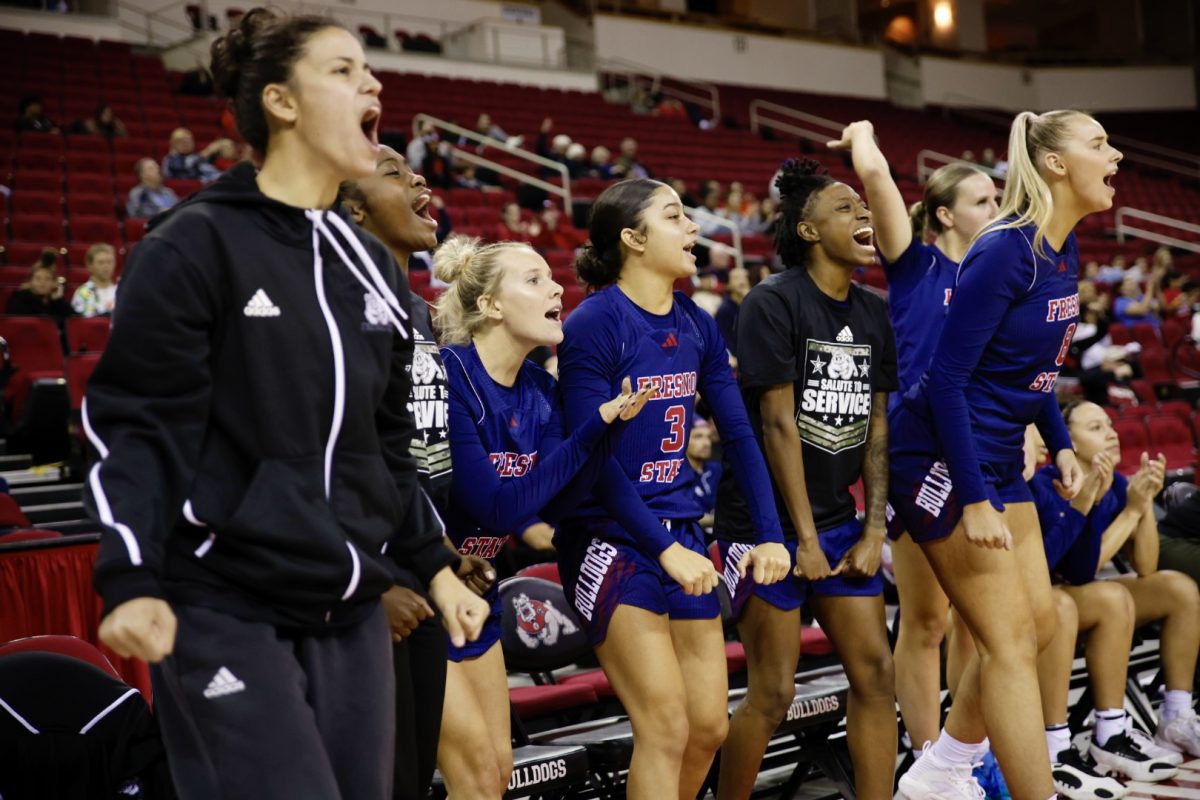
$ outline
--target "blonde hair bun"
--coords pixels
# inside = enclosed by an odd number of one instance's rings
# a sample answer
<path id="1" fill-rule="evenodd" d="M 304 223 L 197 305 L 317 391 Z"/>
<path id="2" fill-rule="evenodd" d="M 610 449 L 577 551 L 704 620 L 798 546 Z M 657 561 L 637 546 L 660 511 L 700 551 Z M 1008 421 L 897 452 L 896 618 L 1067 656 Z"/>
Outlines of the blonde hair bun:
<path id="1" fill-rule="evenodd" d="M 433 259 L 433 270 L 435 277 L 448 284 L 454 284 L 468 270 L 473 259 L 480 250 L 480 238 L 461 235 L 450 235 L 436 250 Z"/>

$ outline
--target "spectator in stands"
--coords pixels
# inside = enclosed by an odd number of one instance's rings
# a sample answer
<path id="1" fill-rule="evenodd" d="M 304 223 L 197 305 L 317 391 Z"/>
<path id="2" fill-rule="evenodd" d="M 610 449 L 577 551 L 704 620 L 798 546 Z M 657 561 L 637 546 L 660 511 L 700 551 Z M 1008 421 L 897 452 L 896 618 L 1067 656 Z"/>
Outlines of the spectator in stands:
<path id="1" fill-rule="evenodd" d="M 733 364 L 736 369 L 737 347 L 736 325 L 741 304 L 751 287 L 749 273 L 745 267 L 733 266 L 728 272 L 724 295 L 715 315 L 718 326 L 725 338 L 727 348 L 734 360 Z"/>
<path id="2" fill-rule="evenodd" d="M 695 473 L 694 493 L 700 508 L 699 525 L 707 531 L 712 529 L 716 504 L 716 493 L 722 472 L 721 460 L 713 458 L 713 447 L 714 429 L 705 418 L 696 415 L 687 444 L 686 456 Z"/>
<path id="3" fill-rule="evenodd" d="M 1167 488 L 1163 495 L 1166 514 L 1159 522 L 1160 548 L 1160 566 L 1164 569 L 1177 570 L 1188 575 L 1200 584 L 1200 488 L 1191 483 L 1177 483 Z"/>
<path id="4" fill-rule="evenodd" d="M 99 135 L 109 139 L 128 136 L 127 128 L 115 114 L 111 106 L 105 103 L 101 102 L 91 117 L 75 122 L 72 126 L 71 133 L 78 133 Z"/>
<path id="5" fill-rule="evenodd" d="M 1113 309 L 1116 321 L 1128 326 L 1140 323 L 1148 323 L 1158 329 L 1160 325 L 1158 314 L 1158 302 L 1156 296 L 1161 278 L 1161 274 L 1152 274 L 1147 283 L 1146 292 L 1142 291 L 1137 279 L 1131 275 L 1124 277 L 1120 285 L 1120 296 L 1116 299 Z"/>
<path id="6" fill-rule="evenodd" d="M 1063 503 L 1052 483 L 1061 477 L 1056 466 L 1041 469 L 1032 482 L 1037 509 L 1048 537 L 1057 532 L 1064 540 L 1058 544 L 1061 555 L 1050 568 L 1071 584 L 1084 585 L 1096 579 L 1098 570 L 1119 553 L 1126 553 L 1134 573 L 1115 578 L 1132 594 L 1137 625 L 1162 621 L 1161 654 L 1165 684 L 1164 701 L 1153 743 L 1124 742 L 1153 757 L 1165 750 L 1176 754 L 1175 763 L 1200 755 L 1200 720 L 1193 710 L 1193 684 L 1200 645 L 1200 595 L 1195 581 L 1182 573 L 1159 569 L 1160 538 L 1152 500 L 1163 488 L 1167 463 L 1161 454 L 1152 459 L 1143 451 L 1139 469 L 1129 478 L 1110 470 L 1121 458 L 1120 442 L 1107 413 L 1099 405 L 1077 400 L 1062 411 L 1084 476 L 1084 488 L 1090 479 L 1100 478 L 1084 521 L 1069 531 L 1052 529 Z M 1111 728 L 1115 735 L 1125 730 L 1123 708 L 1098 711 L 1098 715 L 1115 720 Z M 1092 757 L 1103 758 L 1094 745 Z M 1158 751 L 1146 752 L 1153 745 Z"/>
<path id="7" fill-rule="evenodd" d="M 91 245 L 85 257 L 90 278 L 75 291 L 71 303 L 74 313 L 84 317 L 106 316 L 111 315 L 115 306 L 117 286 L 114 276 L 116 264 L 116 254 L 113 246 L 105 243 Z"/>
<path id="8" fill-rule="evenodd" d="M 488 113 L 481 113 L 478 117 L 473 131 L 480 136 L 493 140 L 493 144 L 497 146 L 508 144 L 519 147 L 523 142 L 523 136 L 510 137 L 499 125 L 494 123 Z M 459 140 L 460 146 L 475 145 L 475 149 L 481 153 L 486 146 L 464 137 Z"/>
<path id="9" fill-rule="evenodd" d="M 1166 246 L 1161 246 L 1155 250 L 1153 257 L 1153 267 L 1162 267 L 1168 270 L 1173 270 L 1174 266 L 1173 254 L 1170 248 Z"/>
<path id="10" fill-rule="evenodd" d="M 162 173 L 157 162 L 150 158 L 144 158 L 135 163 L 134 172 L 140 182 L 130 190 L 126 207 L 127 217 L 148 219 L 174 206 L 178 201 L 178 197 L 172 189 L 163 184 Z"/>
<path id="11" fill-rule="evenodd" d="M 778 204 L 772 197 L 765 197 L 760 201 L 756 201 L 751 203 L 740 225 L 742 232 L 749 235 L 773 235 L 778 215 Z"/>
<path id="12" fill-rule="evenodd" d="M 535 149 L 538 155 L 567 166 L 567 150 L 573 142 L 569 135 L 560 133 L 551 137 L 554 126 L 553 119 L 548 117 L 543 120 L 535 145 Z M 543 167 L 540 172 L 545 177 L 552 177 L 558 175 L 558 171 Z"/>
<path id="13" fill-rule="evenodd" d="M 567 148 L 565 152 L 565 165 L 571 178 L 577 178 L 586 176 L 591 169 L 587 151 L 584 145 L 578 142 L 572 142 Z"/>
<path id="14" fill-rule="evenodd" d="M 491 238 L 495 241 L 507 241 L 530 242 L 540 236 L 542 231 L 541 224 L 535 220 L 527 221 L 522 219 L 521 208 L 516 202 L 509 202 L 502 209 L 502 221 L 495 226 L 493 234 Z"/>
<path id="15" fill-rule="evenodd" d="M 691 209 L 699 205 L 699 203 L 689 190 L 687 184 L 684 180 L 678 178 L 674 178 L 666 181 L 679 196 L 685 207 Z"/>
<path id="16" fill-rule="evenodd" d="M 186 128 L 177 128 L 172 133 L 169 140 L 169 150 L 162 163 L 163 178 L 195 180 L 210 182 L 220 176 L 221 172 L 212 162 L 222 156 L 230 142 L 225 138 L 216 139 L 199 152 L 195 152 L 195 142 L 191 131 Z"/>
<path id="17" fill-rule="evenodd" d="M 540 220 L 540 232 L 532 237 L 532 243 L 536 249 L 544 253 L 552 250 L 563 251 L 573 251 L 582 244 L 583 233 L 570 227 L 568 222 L 564 220 L 562 211 L 557 205 L 550 203 L 544 208 L 539 216 Z"/>
<path id="18" fill-rule="evenodd" d="M 601 145 L 597 145 L 591 152 L 591 161 L 587 176 L 606 180 L 613 177 L 611 161 L 611 152 L 605 147 Z"/>
<path id="19" fill-rule="evenodd" d="M 627 137 L 622 140 L 620 148 L 620 153 L 613 166 L 612 172 L 615 177 L 626 178 L 638 177 L 643 178 L 652 177 L 651 171 L 637 158 L 638 144 L 633 137 Z"/>
<path id="20" fill-rule="evenodd" d="M 73 314 L 71 306 L 64 298 L 65 281 L 57 274 L 57 255 L 53 248 L 46 248 L 32 268 L 29 280 L 10 296 L 6 313 L 11 315 L 50 316 L 60 323 Z"/>
<path id="21" fill-rule="evenodd" d="M 714 318 L 720 306 L 722 299 L 721 291 L 720 270 L 712 267 L 706 267 L 699 270 L 693 279 L 694 287 L 691 297 L 693 303 Z"/>
<path id="22" fill-rule="evenodd" d="M 1110 264 L 1101 267 L 1097 278 L 1098 282 L 1113 284 L 1119 284 L 1123 279 L 1127 265 L 1125 257 L 1120 254 L 1116 254 L 1111 260 Z"/>
<path id="23" fill-rule="evenodd" d="M 726 228 L 720 223 L 724 216 L 721 206 L 721 197 L 719 189 L 711 188 L 703 196 L 703 203 L 701 208 L 697 209 L 696 221 L 700 228 L 700 236 L 710 237 L 725 232 Z"/>
<path id="24" fill-rule="evenodd" d="M 1090 260 L 1086 264 L 1083 269 L 1082 277 L 1095 282 L 1100 282 L 1100 266 L 1098 261 L 1094 260 Z"/>
<path id="25" fill-rule="evenodd" d="M 43 98 L 36 94 L 30 94 L 21 98 L 19 105 L 19 116 L 15 123 L 15 129 L 18 133 L 27 131 L 45 133 L 60 133 L 59 127 L 46 115 Z"/>

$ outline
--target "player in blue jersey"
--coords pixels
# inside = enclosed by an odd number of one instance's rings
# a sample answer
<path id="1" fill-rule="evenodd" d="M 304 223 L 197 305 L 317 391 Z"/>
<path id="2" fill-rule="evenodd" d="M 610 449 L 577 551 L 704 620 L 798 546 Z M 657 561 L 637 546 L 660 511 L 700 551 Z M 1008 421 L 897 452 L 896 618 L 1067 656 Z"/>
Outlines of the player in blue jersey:
<path id="1" fill-rule="evenodd" d="M 892 409 L 928 368 L 949 305 L 958 267 L 972 240 L 997 213 L 996 188 L 991 178 L 978 167 L 964 163 L 947 164 L 931 174 L 925 184 L 922 201 L 907 209 L 868 121 L 858 121 L 846 127 L 840 140 L 830 143 L 830 148 L 850 151 L 856 174 L 862 182 L 874 220 L 876 244 L 888 279 L 888 306 L 896 341 L 900 390 L 890 397 Z M 902 610 L 895 650 L 896 697 L 914 750 L 935 739 L 940 728 L 941 643 L 945 635 L 949 603 L 919 547 L 909 536 L 894 536 L 891 550 Z M 954 637 L 948 659 L 947 675 L 955 678 L 964 659 L 961 637 Z M 937 236 L 934 243 L 927 242 L 927 233 Z"/>
<path id="2" fill-rule="evenodd" d="M 1085 216 L 1111 207 L 1114 190 L 1109 183 L 1121 158 L 1096 120 L 1081 111 L 1018 114 L 1009 139 L 1009 174 L 998 218 L 979 235 L 961 263 L 949 310 L 928 371 L 892 417 L 890 500 L 897 522 L 919 543 L 944 590 L 972 634 L 977 652 L 964 671 L 942 733 L 899 781 L 905 797 L 964 797 L 972 795 L 971 764 L 984 753 L 988 737 L 1015 800 L 1044 800 L 1054 792 L 1044 740 L 1037 675 L 1037 653 L 1054 635 L 1055 615 L 1036 512 L 1022 475 L 1024 430 L 1036 421 L 1063 476 L 1059 488 L 1068 498 L 1076 493 L 1082 478 L 1053 391 L 1078 319 L 1078 257 L 1072 228 Z"/>
<path id="3" fill-rule="evenodd" d="M 555 539 L 566 590 L 585 624 L 600 661 L 630 717 L 635 741 L 626 794 L 644 800 L 695 796 L 727 731 L 727 672 L 718 598 L 713 592 L 719 578 L 706 552 L 693 491 L 694 473 L 686 454 L 697 392 L 702 392 L 750 505 L 758 541 L 734 567 L 769 585 L 787 574 L 790 562 L 770 493 L 767 472 L 731 373 L 724 341 L 714 320 L 672 285 L 696 273 L 693 245 L 699 228 L 684 215 L 681 200 L 669 186 L 648 179 L 630 179 L 609 187 L 596 199 L 589 220 L 589 243 L 575 264 L 581 278 L 595 290 L 569 317 L 559 351 L 561 385 L 569 429 L 581 425 L 600 400 L 610 397 L 624 375 L 632 375 L 638 386 L 657 387 L 658 395 L 628 427 L 592 497 L 560 529 Z"/>
<path id="4" fill-rule="evenodd" d="M 1163 487 L 1166 464 L 1161 454 L 1153 459 L 1143 452 L 1140 467 L 1129 479 L 1111 469 L 1120 459 L 1120 443 L 1107 413 L 1097 404 L 1076 401 L 1064 408 L 1064 418 L 1085 477 L 1080 495 L 1069 503 L 1056 495 L 1052 483 L 1059 475 L 1054 467 L 1044 467 L 1031 482 L 1039 516 L 1045 528 L 1045 547 L 1049 567 L 1079 606 L 1081 619 L 1097 614 L 1098 598 L 1120 585 L 1131 598 L 1135 625 L 1162 621 L 1161 644 L 1165 691 L 1160 721 L 1152 743 L 1142 738 L 1129 739 L 1121 736 L 1126 727 L 1120 688 L 1126 671 L 1115 668 L 1108 702 L 1103 703 L 1097 691 L 1097 726 L 1089 752 L 1098 763 L 1139 781 L 1165 778 L 1163 766 L 1153 767 L 1137 755 L 1165 758 L 1178 765 L 1184 756 L 1200 756 L 1200 720 L 1193 711 L 1193 684 L 1200 643 L 1200 594 L 1194 581 L 1182 572 L 1158 569 L 1159 534 L 1152 501 Z M 1120 551 L 1126 553 L 1134 572 L 1111 581 L 1096 580 L 1096 572 Z M 1089 656 L 1089 671 L 1099 668 Z"/>
<path id="5" fill-rule="evenodd" d="M 872 214 L 852 188 L 827 176 L 814 161 L 788 161 L 775 181 L 781 197 L 781 219 L 775 240 L 776 250 L 787 269 L 762 281 L 743 301 L 738 322 L 740 388 L 770 465 L 774 492 L 790 548 L 795 548 L 796 575 L 773 586 L 760 586 L 729 571 L 725 577 L 748 659 L 748 694 L 731 719 L 729 738 L 722 752 L 719 796 L 723 800 L 750 796 L 767 744 L 793 701 L 795 668 L 801 653 L 801 605 L 808 604 L 840 654 L 850 683 L 847 729 L 857 795 L 865 800 L 891 800 L 897 739 L 892 661 L 885 620 L 880 569 L 887 491 L 887 397 L 896 388 L 897 362 L 885 301 L 851 283 L 852 271 L 874 261 Z M 714 531 L 727 560 L 737 561 L 751 530 L 742 504 L 727 482 L 721 488 Z M 850 488 L 862 478 L 867 508 L 865 523 L 859 521 Z"/>
<path id="6" fill-rule="evenodd" d="M 437 323 L 445 345 L 441 351 L 449 385 L 450 443 L 454 469 L 446 521 L 448 533 L 461 554 L 494 559 L 511 535 L 540 520 L 553 521 L 576 505 L 612 456 L 612 438 L 620 431 L 610 423 L 634 418 L 654 391 L 648 386 L 633 394 L 627 377 L 615 397 L 599 402 L 580 418 L 571 435 L 564 438 L 561 408 L 552 376 L 525 358 L 535 347 L 556 345 L 562 338 L 562 287 L 553 281 L 547 262 L 526 244 L 504 243 L 480 246 L 478 240 L 455 236 L 443 243 L 434 257 L 435 274 L 450 285 L 437 301 Z M 501 612 L 497 587 L 485 594 L 493 609 L 477 642 L 450 647 L 438 764 L 451 797 L 500 798 L 507 788 L 512 769 L 507 681 L 500 641 Z"/>
<path id="7" fill-rule="evenodd" d="M 1122 708 L 1136 614 L 1132 596 L 1120 581 L 1095 581 L 1096 558 L 1065 557 L 1070 550 L 1083 555 L 1090 548 L 1079 540 L 1096 505 L 1112 487 L 1119 453 L 1087 452 L 1075 441 L 1077 457 L 1085 476 L 1074 499 L 1061 498 L 1052 483 L 1058 473 L 1051 467 L 1038 471 L 1047 451 L 1034 425 L 1026 431 L 1025 478 L 1029 481 L 1040 521 L 1048 566 L 1056 584 L 1053 589 L 1054 600 L 1069 610 L 1060 616 L 1057 634 L 1039 656 L 1039 677 L 1048 751 L 1053 762 L 1054 783 L 1061 796 L 1083 800 L 1112 800 L 1129 792 L 1111 773 L 1130 779 L 1154 782 L 1174 777 L 1181 755 L 1157 746 L 1149 736 L 1132 727 Z M 1087 632 L 1086 661 L 1094 700 L 1095 720 L 1089 759 L 1075 751 L 1068 722 L 1069 687 L 1079 634 Z M 1144 494 L 1156 492 L 1152 468 L 1138 478 L 1138 508 L 1144 507 Z M 1105 776 L 1098 774 L 1096 763 L 1102 765 Z M 1070 430 L 1070 412 L 1064 414 Z"/>

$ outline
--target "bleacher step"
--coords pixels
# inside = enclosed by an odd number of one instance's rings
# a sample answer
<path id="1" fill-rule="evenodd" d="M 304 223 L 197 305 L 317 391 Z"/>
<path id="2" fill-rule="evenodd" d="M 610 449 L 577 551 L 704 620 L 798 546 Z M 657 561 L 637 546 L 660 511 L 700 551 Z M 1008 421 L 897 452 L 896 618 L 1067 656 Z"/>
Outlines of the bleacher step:
<path id="1" fill-rule="evenodd" d="M 32 524 L 42 527 L 62 521 L 74 521 L 85 517 L 81 503 L 77 502 L 50 503 L 38 505 L 24 506 L 22 509 Z"/>
<path id="2" fill-rule="evenodd" d="M 56 466 L 41 467 L 0 471 L 0 475 L 9 483 L 10 487 L 20 486 L 53 484 L 60 483 L 65 476 L 66 472 L 64 468 Z"/>
<path id="3" fill-rule="evenodd" d="M 26 454 L 5 454 L 0 456 L 0 472 L 15 470 L 28 470 L 32 465 L 32 461 L 30 455 Z"/>
<path id="4" fill-rule="evenodd" d="M 11 495 L 23 508 L 51 503 L 66 503 L 70 502 L 81 503 L 83 483 L 59 483 L 61 484 L 17 486 L 12 488 Z"/>

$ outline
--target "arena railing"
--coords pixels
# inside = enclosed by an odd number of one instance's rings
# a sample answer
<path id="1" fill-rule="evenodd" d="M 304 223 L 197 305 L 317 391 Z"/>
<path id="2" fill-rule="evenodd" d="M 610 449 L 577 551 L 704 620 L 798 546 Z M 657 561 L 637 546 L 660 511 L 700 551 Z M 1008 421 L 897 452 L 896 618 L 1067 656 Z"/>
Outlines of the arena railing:
<path id="1" fill-rule="evenodd" d="M 714 123 L 720 120 L 721 107 L 718 87 L 714 84 L 699 80 L 678 78 L 667 75 L 651 67 L 624 59 L 614 58 L 597 59 L 596 66 L 601 76 L 601 89 L 606 95 L 615 90 L 631 91 L 625 102 L 632 101 L 632 89 L 643 86 L 651 96 L 660 94 L 707 109 Z"/>
<path id="2" fill-rule="evenodd" d="M 437 129 L 453 135 L 459 140 L 465 139 L 474 142 L 482 148 L 495 150 L 515 156 L 557 173 L 562 182 L 560 186 L 534 175 L 525 173 L 452 143 L 450 152 L 453 159 L 491 170 L 525 184 L 538 188 L 562 199 L 565 213 L 571 215 L 573 208 L 573 202 L 569 173 L 565 165 L 514 145 L 486 136 L 444 120 L 420 112 L 412 120 L 413 138 L 420 137 L 423 125 L 427 123 Z"/>
<path id="3" fill-rule="evenodd" d="M 823 145 L 831 139 L 840 139 L 846 124 L 762 99 L 756 99 L 749 104 L 749 119 L 751 130 L 756 133 L 760 133 L 762 128 L 766 128 L 818 142 Z M 769 115 L 775 115 L 805 123 L 808 127 L 802 126 L 775 118 Z"/>
<path id="4" fill-rule="evenodd" d="M 1183 239 L 1164 233 L 1129 224 L 1128 220 L 1147 222 L 1178 231 L 1200 235 L 1200 226 L 1186 221 L 1130 207 L 1118 207 L 1115 216 L 1117 241 L 1123 243 L 1128 235 L 1148 240 L 1160 244 L 1181 249 L 1193 253 L 1200 253 L 1200 241 Z"/>
<path id="5" fill-rule="evenodd" d="M 744 253 L 742 243 L 742 233 L 737 224 L 723 217 L 712 213 L 701 207 L 697 208 L 685 207 L 685 212 L 695 220 L 699 217 L 731 232 L 732 245 L 721 242 L 706 236 L 698 236 L 697 241 L 710 249 L 714 247 L 730 248 L 733 252 L 736 268 L 744 267 Z"/>
<path id="6" fill-rule="evenodd" d="M 970 164 L 998 181 L 1004 182 L 1007 174 L 985 166 L 943 153 L 926 149 L 919 151 L 917 159 L 917 174 L 919 183 L 924 183 L 933 172 L 943 165 L 961 163 Z"/>

